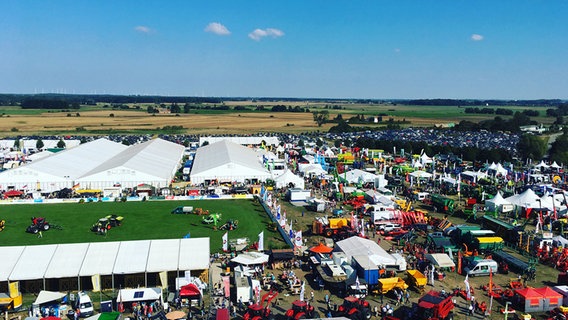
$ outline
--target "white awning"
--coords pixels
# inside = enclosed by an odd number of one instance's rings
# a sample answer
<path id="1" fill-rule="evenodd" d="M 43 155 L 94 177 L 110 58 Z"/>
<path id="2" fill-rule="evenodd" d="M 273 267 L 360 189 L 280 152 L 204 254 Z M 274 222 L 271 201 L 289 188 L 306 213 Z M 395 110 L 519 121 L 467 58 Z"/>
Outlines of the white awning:
<path id="1" fill-rule="evenodd" d="M 147 272 L 158 272 L 172 270 L 177 270 L 178 266 L 178 258 L 180 247 L 180 239 L 169 239 L 165 240 L 153 240 L 150 247 L 146 269 Z"/>
<path id="2" fill-rule="evenodd" d="M 2 257 L 2 263 L 0 263 L 0 281 L 7 281 L 11 273 L 18 261 L 22 252 L 24 251 L 25 247 L 23 246 L 13 246 L 9 247 L 0 247 L 0 257 Z"/>
<path id="3" fill-rule="evenodd" d="M 65 293 L 49 291 L 41 290 L 43 291 L 40 291 L 34 303 L 32 304 L 37 305 L 39 305 L 61 299 L 67 295 Z"/>
<path id="4" fill-rule="evenodd" d="M 244 265 L 251 265 L 267 263 L 268 261 L 269 256 L 263 253 L 259 252 L 245 252 L 240 254 L 236 257 L 230 260 L 233 262 L 238 263 Z"/>
<path id="5" fill-rule="evenodd" d="M 101 242 L 97 243 L 91 243 L 85 255 L 84 260 L 79 273 L 80 276 L 89 276 L 97 274 L 104 275 L 109 275 L 113 273 L 113 268 L 120 245 L 120 242 Z"/>
<path id="6" fill-rule="evenodd" d="M 138 241 L 134 241 L 122 242 L 119 249 L 115 262 L 115 265 L 113 271 L 114 274 L 126 274 L 141 273 L 145 272 L 148 259 L 148 254 L 151 240 L 140 240 Z"/>
<path id="7" fill-rule="evenodd" d="M 179 256 L 179 263 L 178 270 L 200 270 L 209 268 L 210 250 L 210 245 L 209 238 L 191 238 L 187 239 L 181 239 L 181 244 Z"/>
<path id="8" fill-rule="evenodd" d="M 433 254 L 426 254 L 426 259 L 436 266 L 439 267 L 444 268 L 448 268 L 455 267 L 455 263 L 451 260 L 448 254 L 442 253 L 437 253 Z"/>
<path id="9" fill-rule="evenodd" d="M 12 272 L 9 277 L 10 281 L 26 280 L 43 279 L 46 271 L 53 255 L 58 245 L 43 245 L 41 246 L 26 246 Z"/>
<path id="10" fill-rule="evenodd" d="M 61 278 L 73 276 L 78 276 L 86 252 L 89 246 L 89 243 L 75 243 L 73 244 L 62 244 L 58 246 L 44 275 L 45 278 Z"/>

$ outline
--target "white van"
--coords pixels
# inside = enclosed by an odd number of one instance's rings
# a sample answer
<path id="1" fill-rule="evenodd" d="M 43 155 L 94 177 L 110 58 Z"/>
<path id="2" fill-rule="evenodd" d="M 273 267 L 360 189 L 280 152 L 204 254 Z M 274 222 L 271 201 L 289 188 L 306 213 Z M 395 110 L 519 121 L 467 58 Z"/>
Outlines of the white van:
<path id="1" fill-rule="evenodd" d="M 495 274 L 498 272 L 498 264 L 496 261 L 489 259 L 480 260 L 474 261 L 468 266 L 464 268 L 465 273 L 470 276 L 488 276 L 491 272 Z"/>
<path id="2" fill-rule="evenodd" d="M 94 308 L 91 300 L 87 293 L 83 292 L 79 292 L 75 304 L 75 310 L 79 309 L 79 316 L 82 317 L 88 317 L 93 315 L 94 313 Z"/>

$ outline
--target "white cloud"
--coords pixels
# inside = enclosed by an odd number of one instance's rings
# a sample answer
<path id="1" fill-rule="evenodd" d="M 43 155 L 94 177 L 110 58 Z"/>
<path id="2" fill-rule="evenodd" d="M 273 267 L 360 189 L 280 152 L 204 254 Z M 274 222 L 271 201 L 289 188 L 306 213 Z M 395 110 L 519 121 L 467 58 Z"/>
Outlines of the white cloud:
<path id="1" fill-rule="evenodd" d="M 142 33 L 148 34 L 153 32 L 154 31 L 150 28 L 146 26 L 137 26 L 133 29 L 136 31 Z"/>
<path id="2" fill-rule="evenodd" d="M 479 34 L 472 34 L 471 36 L 471 40 L 476 41 L 482 41 L 484 38 L 484 36 Z"/>
<path id="3" fill-rule="evenodd" d="M 231 33 L 225 26 L 220 23 L 216 22 L 212 22 L 208 24 L 204 30 L 205 32 L 209 32 L 218 35 L 230 35 Z"/>
<path id="4" fill-rule="evenodd" d="M 268 37 L 276 38 L 284 36 L 284 32 L 281 30 L 272 28 L 268 28 L 266 29 L 256 29 L 250 33 L 248 34 L 249 38 L 250 38 L 256 41 L 260 41 L 263 37 Z"/>

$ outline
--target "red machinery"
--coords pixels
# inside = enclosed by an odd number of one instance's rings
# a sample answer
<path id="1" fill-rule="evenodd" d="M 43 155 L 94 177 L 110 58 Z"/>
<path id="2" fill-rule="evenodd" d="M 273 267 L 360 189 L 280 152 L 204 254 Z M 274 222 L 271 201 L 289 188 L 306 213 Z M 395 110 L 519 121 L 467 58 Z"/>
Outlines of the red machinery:
<path id="1" fill-rule="evenodd" d="M 260 303 L 256 303 L 248 306 L 247 312 L 243 315 L 243 320 L 262 320 L 267 319 L 272 320 L 274 318 L 269 307 L 271 301 L 278 296 L 278 291 L 272 289 L 271 291 L 262 296 Z"/>
<path id="2" fill-rule="evenodd" d="M 286 319 L 292 320 L 305 319 L 309 318 L 312 319 L 319 318 L 319 315 L 314 306 L 308 304 L 307 302 L 299 300 L 295 300 L 292 304 L 291 309 L 287 310 L 285 314 Z"/>
<path id="3" fill-rule="evenodd" d="M 369 302 L 363 299 L 352 296 L 349 296 L 344 299 L 343 305 L 339 306 L 338 308 L 336 316 L 343 316 L 352 319 L 370 319 L 372 315 L 370 306 Z"/>
<path id="4" fill-rule="evenodd" d="M 437 320 L 453 320 L 454 315 L 453 312 L 454 306 L 451 295 L 444 296 L 439 292 L 432 290 L 418 300 L 418 319 Z"/>

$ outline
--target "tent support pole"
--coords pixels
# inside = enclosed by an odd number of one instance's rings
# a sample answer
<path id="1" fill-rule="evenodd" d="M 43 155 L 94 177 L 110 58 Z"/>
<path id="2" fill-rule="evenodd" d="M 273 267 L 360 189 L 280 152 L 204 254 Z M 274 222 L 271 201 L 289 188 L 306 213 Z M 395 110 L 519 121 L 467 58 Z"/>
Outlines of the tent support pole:
<path id="1" fill-rule="evenodd" d="M 144 272 L 144 279 L 145 287 L 147 287 L 147 272 Z"/>

